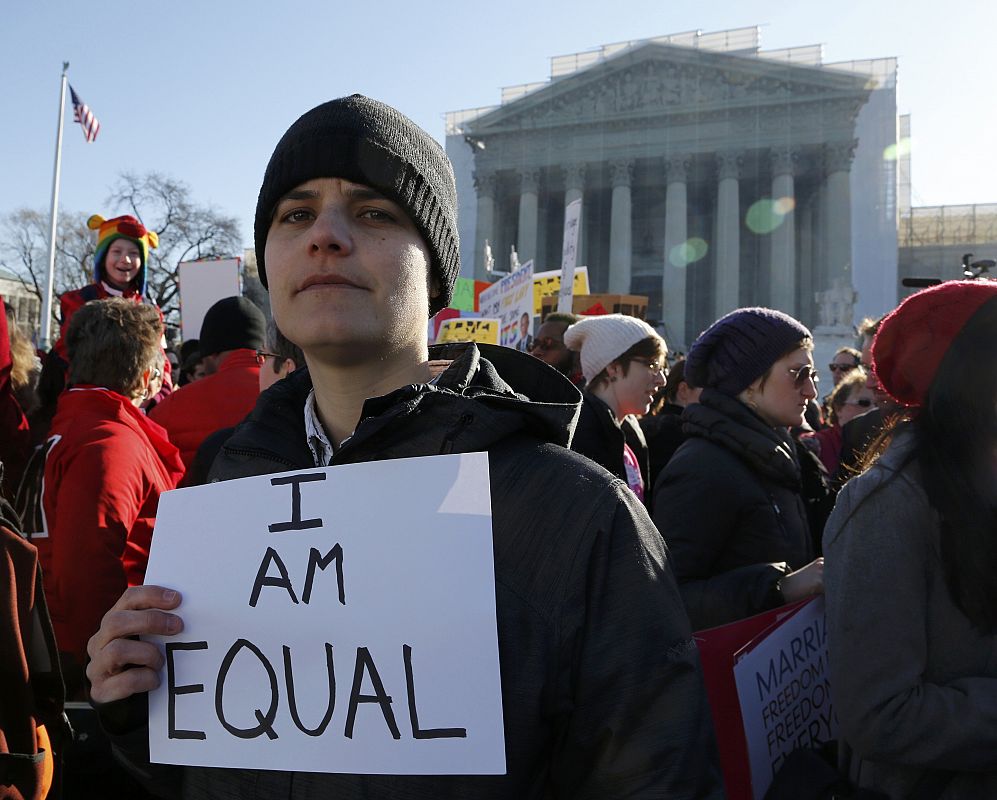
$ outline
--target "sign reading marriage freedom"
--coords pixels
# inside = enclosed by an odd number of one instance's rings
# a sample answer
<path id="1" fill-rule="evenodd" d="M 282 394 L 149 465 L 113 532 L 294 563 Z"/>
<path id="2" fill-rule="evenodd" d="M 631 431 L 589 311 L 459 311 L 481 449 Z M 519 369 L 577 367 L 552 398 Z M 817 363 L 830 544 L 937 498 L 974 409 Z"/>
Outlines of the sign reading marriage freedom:
<path id="1" fill-rule="evenodd" d="M 150 637 L 165 653 L 161 686 L 150 695 L 150 754 L 153 762 L 203 766 L 368 774 L 505 774 L 505 753 L 497 636 L 491 514 L 487 453 L 475 453 L 364 463 L 246 478 L 168 492 L 161 499 L 146 582 L 180 590 L 184 630 L 174 637 Z"/>

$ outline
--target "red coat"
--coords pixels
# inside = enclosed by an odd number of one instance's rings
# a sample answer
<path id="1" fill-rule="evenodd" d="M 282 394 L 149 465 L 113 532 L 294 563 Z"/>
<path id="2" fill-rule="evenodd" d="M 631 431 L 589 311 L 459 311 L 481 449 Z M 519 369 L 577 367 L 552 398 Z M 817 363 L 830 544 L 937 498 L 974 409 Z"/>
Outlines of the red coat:
<path id="1" fill-rule="evenodd" d="M 68 362 L 68 353 L 65 341 L 65 336 L 72 317 L 87 301 L 105 299 L 116 296 L 120 296 L 138 303 L 148 302 L 133 287 L 118 295 L 110 293 L 103 281 L 98 281 L 85 287 L 67 292 L 60 296 L 60 308 L 61 320 L 59 337 L 53 348 L 63 360 Z M 163 398 L 172 391 L 173 384 L 171 372 L 171 365 L 168 359 L 164 359 L 164 389 Z M 157 307 L 162 322 L 163 318 L 162 311 Z"/>
<path id="2" fill-rule="evenodd" d="M 83 665 L 87 640 L 98 628 L 102 617 L 127 587 L 143 583 L 160 493 L 173 489 L 184 473 L 177 449 L 168 441 L 165 431 L 119 394 L 103 388 L 77 387 L 61 394 L 49 434 L 42 502 L 46 530 L 31 537 L 38 550 L 59 650 L 73 655 Z"/>
<path id="3" fill-rule="evenodd" d="M 259 367 L 256 362 L 255 351 L 250 349 L 238 349 L 231 352 L 223 361 L 215 373 L 178 389 L 152 409 L 149 416 L 167 430 L 171 442 L 179 448 L 185 467 L 189 469 L 198 448 L 207 436 L 220 429 L 235 426 L 254 408 L 259 392 Z"/>

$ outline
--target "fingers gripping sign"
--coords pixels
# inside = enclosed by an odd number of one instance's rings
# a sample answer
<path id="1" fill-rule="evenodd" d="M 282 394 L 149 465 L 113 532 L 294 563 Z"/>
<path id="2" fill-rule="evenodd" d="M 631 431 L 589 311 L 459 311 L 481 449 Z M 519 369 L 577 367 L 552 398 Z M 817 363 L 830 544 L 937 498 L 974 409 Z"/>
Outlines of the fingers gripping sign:
<path id="1" fill-rule="evenodd" d="M 91 683 L 91 699 L 98 704 L 125 699 L 138 692 L 150 691 L 159 685 L 159 672 L 163 664 L 161 649 L 153 643 L 139 640 L 135 637 L 152 635 L 171 636 L 183 631 L 183 621 L 177 614 L 168 613 L 180 605 L 182 597 L 174 590 L 158 586 L 147 585 L 128 588 L 102 619 L 101 626 L 88 643 L 89 664 L 87 668 L 87 676 Z"/>

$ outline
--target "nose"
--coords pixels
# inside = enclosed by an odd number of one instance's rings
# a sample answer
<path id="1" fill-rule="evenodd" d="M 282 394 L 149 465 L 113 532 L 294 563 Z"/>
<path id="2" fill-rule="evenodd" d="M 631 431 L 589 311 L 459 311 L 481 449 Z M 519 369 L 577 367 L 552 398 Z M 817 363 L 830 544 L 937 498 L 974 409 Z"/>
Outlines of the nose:
<path id="1" fill-rule="evenodd" d="M 813 373 L 810 377 L 808 377 L 801 389 L 802 395 L 808 399 L 815 399 L 818 393 L 816 383 L 813 376 L 817 373 Z"/>
<path id="2" fill-rule="evenodd" d="M 343 255 L 352 252 L 352 234 L 347 219 L 341 210 L 334 208 L 326 208 L 319 212 L 309 230 L 310 236 L 309 245 L 312 253 L 331 252 Z"/>
<path id="3" fill-rule="evenodd" d="M 654 373 L 654 386 L 659 388 L 665 385 L 666 381 L 666 377 L 665 373 L 663 369 L 659 369 L 658 371 Z"/>

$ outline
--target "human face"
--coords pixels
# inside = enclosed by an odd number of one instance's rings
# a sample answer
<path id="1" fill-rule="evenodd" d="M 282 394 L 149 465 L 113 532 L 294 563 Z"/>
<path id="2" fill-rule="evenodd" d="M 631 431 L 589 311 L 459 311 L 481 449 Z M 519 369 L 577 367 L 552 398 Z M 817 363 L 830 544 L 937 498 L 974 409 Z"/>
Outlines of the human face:
<path id="1" fill-rule="evenodd" d="M 860 389 L 852 391 L 841 406 L 835 409 L 837 424 L 842 426 L 856 417 L 872 409 L 875 405 L 874 393 L 865 386 Z"/>
<path id="2" fill-rule="evenodd" d="M 856 367 L 853 357 L 847 353 L 842 353 L 835 356 L 829 366 L 829 371 L 831 372 L 834 386 L 837 386 L 845 376 L 845 375 Z"/>
<path id="3" fill-rule="evenodd" d="M 793 427 L 802 424 L 808 403 L 817 396 L 816 374 L 813 370 L 813 361 L 810 351 L 805 348 L 799 348 L 773 364 L 766 379 L 760 378 L 742 394 L 742 399 L 750 406 L 772 427 Z M 805 375 L 808 367 L 811 375 Z"/>
<path id="4" fill-rule="evenodd" d="M 275 206 L 265 248 L 265 259 L 273 317 L 282 331 L 308 355 L 340 363 L 359 363 L 400 351 L 425 351 L 425 331 L 428 319 L 430 254 L 414 224 L 401 207 L 369 187 L 337 178 L 321 178 L 307 181 L 286 194 Z"/>
<path id="5" fill-rule="evenodd" d="M 557 369 L 564 374 L 570 374 L 574 361 L 574 354 L 564 345 L 563 336 L 567 327 L 566 323 L 552 322 L 544 322 L 539 328 L 529 351 L 531 355 Z"/>
<path id="6" fill-rule="evenodd" d="M 112 286 L 121 291 L 126 290 L 141 268 L 141 252 L 137 244 L 129 239 L 119 238 L 111 243 L 105 255 L 103 271 L 105 280 Z"/>
<path id="7" fill-rule="evenodd" d="M 606 369 L 611 380 L 609 387 L 610 403 L 618 420 L 629 414 L 640 415 L 647 413 L 656 392 L 665 382 L 665 373 L 664 362 L 641 358 L 631 358 L 625 375 L 621 362 L 614 362 Z"/>

